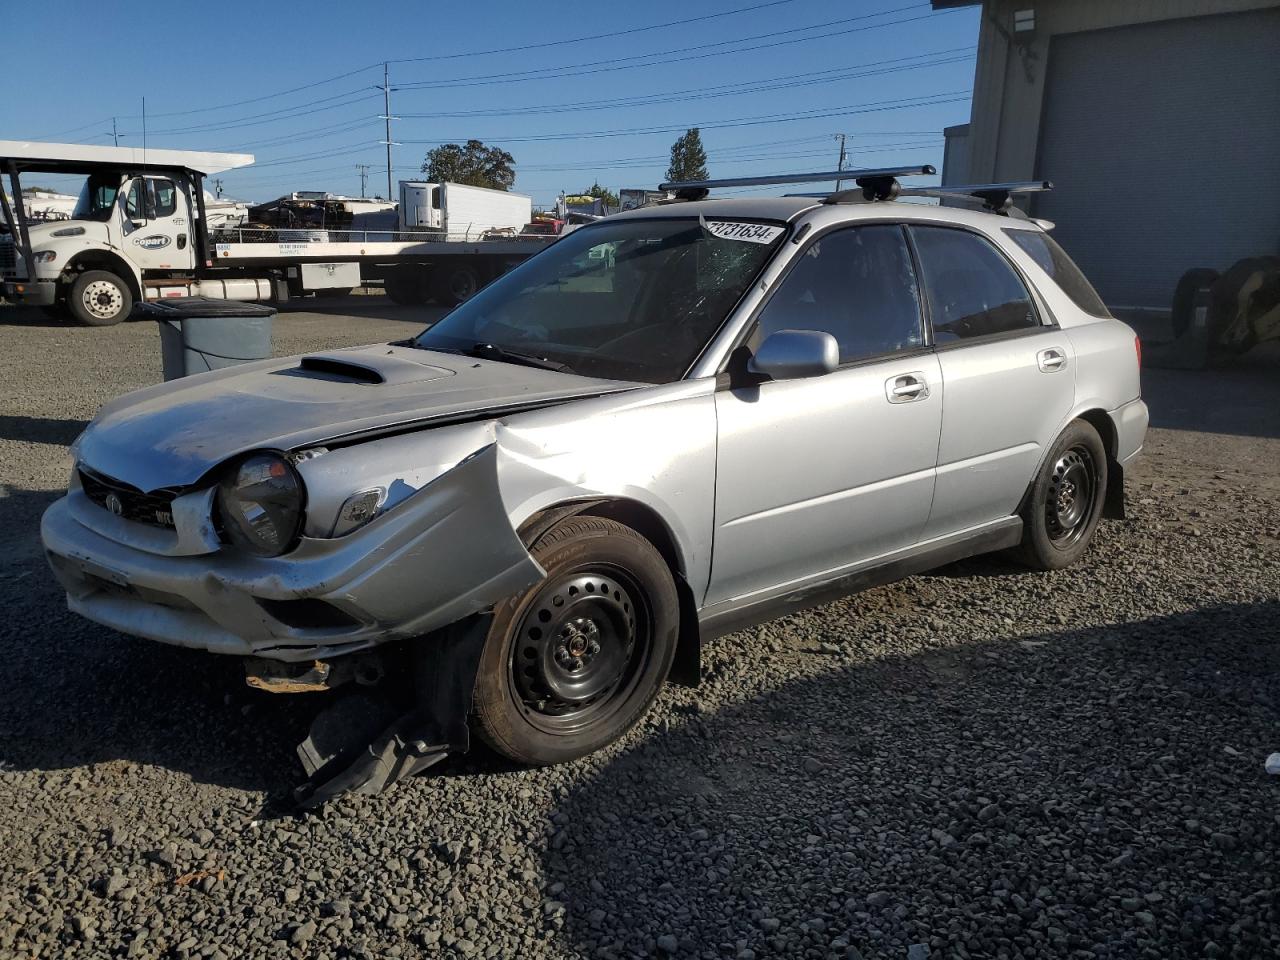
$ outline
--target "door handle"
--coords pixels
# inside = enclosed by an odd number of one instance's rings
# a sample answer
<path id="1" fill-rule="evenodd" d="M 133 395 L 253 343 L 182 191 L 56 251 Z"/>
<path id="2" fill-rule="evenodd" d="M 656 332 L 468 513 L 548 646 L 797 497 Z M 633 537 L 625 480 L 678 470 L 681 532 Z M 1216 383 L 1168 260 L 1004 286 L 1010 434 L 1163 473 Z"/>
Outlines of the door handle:
<path id="1" fill-rule="evenodd" d="M 917 401 L 927 398 L 930 394 L 928 384 L 923 372 L 914 372 L 893 377 L 886 381 L 886 393 L 888 402 L 895 404 Z"/>
<path id="2" fill-rule="evenodd" d="M 177 249 L 181 250 L 185 249 L 187 242 L 187 238 L 186 234 L 177 234 Z"/>
<path id="3" fill-rule="evenodd" d="M 1048 348 L 1038 352 L 1037 357 L 1038 366 L 1041 372 L 1050 373 L 1064 368 L 1067 364 L 1067 355 L 1059 348 Z"/>

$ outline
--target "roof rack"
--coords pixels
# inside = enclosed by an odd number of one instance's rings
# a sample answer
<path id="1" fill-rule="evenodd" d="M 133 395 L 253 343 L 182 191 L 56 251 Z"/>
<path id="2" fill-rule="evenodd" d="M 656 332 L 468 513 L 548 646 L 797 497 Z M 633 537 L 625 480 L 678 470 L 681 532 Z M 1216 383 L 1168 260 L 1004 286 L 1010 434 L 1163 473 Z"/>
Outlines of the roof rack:
<path id="1" fill-rule="evenodd" d="M 828 203 L 844 202 L 857 196 L 866 200 L 882 200 L 891 199 L 899 194 L 898 177 L 932 175 L 937 172 L 933 165 L 926 164 L 916 166 L 761 176 L 712 180 L 667 182 L 659 185 L 658 190 L 674 192 L 678 200 L 688 201 L 705 199 L 711 189 L 724 188 L 853 180 L 858 186 L 858 191 L 839 191 L 824 195 Z"/>
<path id="2" fill-rule="evenodd" d="M 1000 214 L 1008 215 L 1011 208 L 1013 195 L 1053 190 L 1053 182 L 1046 180 L 1035 180 L 971 185 L 945 185 L 934 187 L 906 187 L 901 190 L 901 195 L 936 197 L 964 197 L 982 201 L 984 209 Z"/>

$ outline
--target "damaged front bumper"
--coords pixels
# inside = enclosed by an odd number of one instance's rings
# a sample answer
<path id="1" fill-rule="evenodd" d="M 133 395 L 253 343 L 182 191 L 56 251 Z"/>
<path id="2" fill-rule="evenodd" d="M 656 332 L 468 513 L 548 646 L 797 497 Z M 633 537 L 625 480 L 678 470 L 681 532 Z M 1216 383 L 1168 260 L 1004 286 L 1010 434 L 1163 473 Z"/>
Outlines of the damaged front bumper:
<path id="1" fill-rule="evenodd" d="M 333 658 L 389 641 L 423 635 L 491 607 L 496 602 L 538 581 L 544 574 L 508 523 L 497 483 L 496 448 L 491 444 L 431 483 L 396 508 L 349 535 L 334 539 L 304 538 L 297 548 L 277 558 L 252 557 L 227 549 L 191 556 L 161 555 L 105 535 L 100 529 L 118 521 L 75 489 L 47 509 L 40 526 L 51 567 L 67 592 L 70 610 L 118 631 L 162 642 L 220 653 L 293 662 Z"/>

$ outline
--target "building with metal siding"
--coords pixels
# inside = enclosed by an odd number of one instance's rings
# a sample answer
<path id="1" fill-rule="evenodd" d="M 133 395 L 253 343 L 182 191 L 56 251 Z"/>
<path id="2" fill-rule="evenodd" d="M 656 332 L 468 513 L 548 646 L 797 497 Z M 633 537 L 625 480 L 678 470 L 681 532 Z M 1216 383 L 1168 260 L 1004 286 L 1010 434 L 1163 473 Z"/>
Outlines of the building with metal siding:
<path id="1" fill-rule="evenodd" d="M 963 178 L 944 167 L 944 183 L 1046 178 L 1055 181 L 1055 192 L 1035 196 L 1031 212 L 1057 222 L 1056 237 L 1073 254 L 1112 309 L 1167 310 L 1178 278 L 1187 269 L 1204 266 L 1223 270 L 1241 257 L 1280 253 L 1280 3 L 1272 0 L 983 0 L 970 124 L 947 128 L 946 164 L 963 167 Z M 977 5 L 977 0 L 932 0 L 935 8 Z"/>

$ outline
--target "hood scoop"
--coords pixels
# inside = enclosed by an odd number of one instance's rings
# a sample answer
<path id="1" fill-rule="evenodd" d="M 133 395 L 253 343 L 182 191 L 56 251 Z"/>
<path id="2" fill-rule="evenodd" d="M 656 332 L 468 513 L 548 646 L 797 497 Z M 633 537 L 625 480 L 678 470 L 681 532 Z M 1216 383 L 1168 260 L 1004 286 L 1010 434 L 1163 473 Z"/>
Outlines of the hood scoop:
<path id="1" fill-rule="evenodd" d="M 440 367 L 424 364 L 391 352 L 379 355 L 360 350 L 349 355 L 335 354 L 309 355 L 302 357 L 297 368 L 280 372 L 296 376 L 310 376 L 317 379 L 368 385 L 391 385 L 423 382 L 453 375 L 453 371 Z"/>

